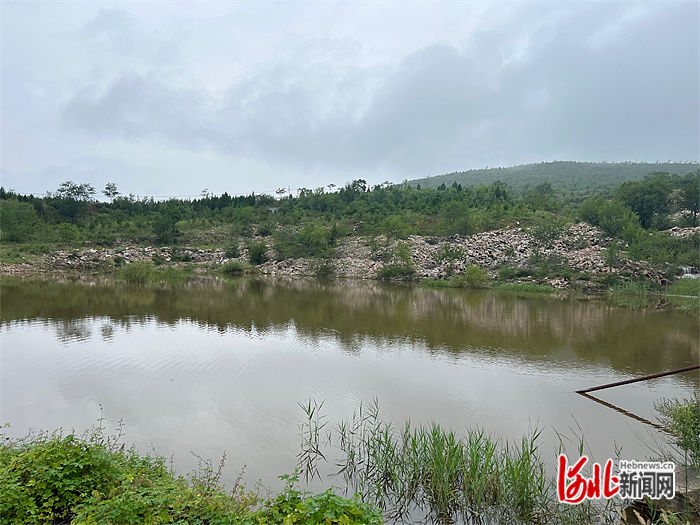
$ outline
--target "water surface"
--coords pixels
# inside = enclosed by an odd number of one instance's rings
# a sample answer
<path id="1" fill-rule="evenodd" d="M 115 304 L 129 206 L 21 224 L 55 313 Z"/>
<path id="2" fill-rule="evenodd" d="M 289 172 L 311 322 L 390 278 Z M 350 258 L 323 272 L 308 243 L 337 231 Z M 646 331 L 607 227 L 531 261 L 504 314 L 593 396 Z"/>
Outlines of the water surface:
<path id="1" fill-rule="evenodd" d="M 143 451 L 154 447 L 161 455 L 172 456 L 178 469 L 186 473 L 197 464 L 190 450 L 209 458 L 227 451 L 230 477 L 247 464 L 245 479 L 278 487 L 276 475 L 292 471 L 299 448 L 298 426 L 303 416 L 298 404 L 313 398 L 324 401 L 330 423 L 349 417 L 360 402 L 376 397 L 386 419 L 419 423 L 440 422 L 458 430 L 480 426 L 505 439 L 517 438 L 537 427 L 543 429 L 542 454 L 552 465 L 561 434 L 573 440 L 582 428 L 588 450 L 596 459 L 609 457 L 619 445 L 625 458 L 645 458 L 663 434 L 639 419 L 654 420 L 653 402 L 661 397 L 688 397 L 700 384 L 697 374 L 688 373 L 598 392 L 597 396 L 620 411 L 575 394 L 575 389 L 698 364 L 700 325 L 697 316 L 679 312 L 618 309 L 598 302 L 519 298 L 490 292 L 442 291 L 364 283 L 236 280 L 194 284 L 164 291 L 100 284 L 19 283 L 3 285 L 0 301 L 0 423 L 11 422 L 10 434 L 23 435 L 29 429 L 86 428 L 96 423 L 101 407 L 109 425 L 123 418 L 128 439 Z"/>

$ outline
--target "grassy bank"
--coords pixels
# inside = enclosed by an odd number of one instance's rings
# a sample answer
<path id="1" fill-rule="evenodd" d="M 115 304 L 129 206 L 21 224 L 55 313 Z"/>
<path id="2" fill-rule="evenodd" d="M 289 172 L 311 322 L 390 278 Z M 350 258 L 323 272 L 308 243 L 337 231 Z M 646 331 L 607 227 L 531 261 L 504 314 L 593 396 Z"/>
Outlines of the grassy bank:
<path id="1" fill-rule="evenodd" d="M 314 495 L 297 490 L 295 476 L 283 476 L 287 483 L 284 491 L 275 498 L 266 499 L 247 491 L 237 484 L 228 491 L 221 486 L 221 469 L 205 461 L 196 473 L 187 477 L 178 476 L 167 464 L 164 458 L 142 455 L 122 444 L 118 438 L 109 438 L 98 428 L 81 437 L 71 433 L 35 434 L 19 440 L 3 439 L 0 449 L 0 516 L 2 523 L 15 524 L 40 523 L 62 523 L 85 524 L 124 523 L 167 524 L 174 523 L 207 524 L 295 524 L 299 523 L 376 524 L 382 522 L 379 513 L 357 499 L 343 498 L 329 491 Z"/>
<path id="2" fill-rule="evenodd" d="M 681 279 L 666 287 L 653 286 L 646 282 L 639 281 L 624 283 L 611 287 L 607 292 L 606 300 L 613 305 L 631 308 L 667 307 L 681 310 L 696 311 L 700 308 L 700 279 Z"/>

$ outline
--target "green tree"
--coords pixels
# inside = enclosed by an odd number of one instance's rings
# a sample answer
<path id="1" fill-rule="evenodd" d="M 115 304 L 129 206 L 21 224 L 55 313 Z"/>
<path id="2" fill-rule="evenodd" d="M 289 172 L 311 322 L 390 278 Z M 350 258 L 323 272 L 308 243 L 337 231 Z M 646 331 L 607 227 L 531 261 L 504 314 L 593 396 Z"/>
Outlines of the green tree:
<path id="1" fill-rule="evenodd" d="M 8 199 L 4 200 L 0 200 L 0 238 L 7 241 L 18 242 L 29 240 L 38 227 L 39 223 L 38 217 L 35 208 L 31 204 L 13 199 Z"/>
<path id="2" fill-rule="evenodd" d="M 639 229 L 639 222 L 637 216 L 628 206 L 617 200 L 611 200 L 603 203 L 599 211 L 598 221 L 596 225 L 611 236 L 616 237 L 623 236 L 624 231 L 635 228 Z"/>
<path id="3" fill-rule="evenodd" d="M 690 210 L 692 213 L 692 224 L 697 226 L 697 217 L 700 210 L 700 173 L 691 173 L 682 178 L 679 184 L 679 192 L 678 201 L 679 207 L 683 210 Z"/>
<path id="4" fill-rule="evenodd" d="M 630 208 L 639 218 L 640 223 L 644 229 L 649 229 L 652 224 L 654 217 L 668 212 L 669 202 L 669 196 L 671 191 L 671 187 L 668 176 L 664 174 L 656 174 L 641 181 L 629 182 L 623 183 L 618 189 L 617 194 L 618 198 Z"/>
<path id="5" fill-rule="evenodd" d="M 96 191 L 92 185 L 87 183 L 76 184 L 71 181 L 66 181 L 60 185 L 56 192 L 59 197 L 67 199 L 72 199 L 82 201 L 93 201 Z"/>
<path id="6" fill-rule="evenodd" d="M 475 228 L 471 210 L 469 206 L 466 202 L 458 201 L 452 201 L 445 208 L 443 215 L 444 233 L 448 235 L 469 235 L 475 232 Z"/>
<path id="7" fill-rule="evenodd" d="M 153 229 L 157 241 L 162 244 L 169 244 L 174 242 L 178 233 L 177 223 L 177 219 L 173 216 L 167 213 L 158 213 L 153 220 Z"/>
<path id="8" fill-rule="evenodd" d="M 105 187 L 102 191 L 103 194 L 111 201 L 119 195 L 119 192 L 115 183 L 108 182 L 105 186 Z"/>
<path id="9" fill-rule="evenodd" d="M 552 214 L 541 211 L 536 212 L 533 225 L 530 230 L 530 235 L 534 238 L 537 243 L 537 249 L 542 248 L 547 248 L 551 247 L 555 240 L 562 234 L 563 228 L 563 222 Z"/>

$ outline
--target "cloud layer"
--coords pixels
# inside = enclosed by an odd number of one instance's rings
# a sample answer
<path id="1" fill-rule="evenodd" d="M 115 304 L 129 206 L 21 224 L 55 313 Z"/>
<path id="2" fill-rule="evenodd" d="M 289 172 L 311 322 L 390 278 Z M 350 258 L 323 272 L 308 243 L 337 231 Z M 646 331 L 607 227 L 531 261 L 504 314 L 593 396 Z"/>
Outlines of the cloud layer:
<path id="1" fill-rule="evenodd" d="M 67 177 L 101 184 L 112 179 L 127 190 L 152 194 L 196 194 L 202 186 L 226 192 L 270 191 L 281 185 L 315 186 L 362 177 L 374 181 L 417 177 L 460 169 L 558 159 L 589 160 L 698 160 L 698 12 L 694 3 L 634 4 L 549 4 L 497 5 L 289 4 L 167 8 L 160 4 L 96 10 L 12 4 L 3 6 L 3 184 L 24 191 L 46 191 Z"/>

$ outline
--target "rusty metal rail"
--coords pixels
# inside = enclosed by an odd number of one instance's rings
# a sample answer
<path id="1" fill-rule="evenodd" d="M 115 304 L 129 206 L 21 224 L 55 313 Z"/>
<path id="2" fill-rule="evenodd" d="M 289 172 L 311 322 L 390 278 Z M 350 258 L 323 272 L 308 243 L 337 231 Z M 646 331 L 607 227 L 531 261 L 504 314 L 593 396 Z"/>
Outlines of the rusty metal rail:
<path id="1" fill-rule="evenodd" d="M 684 368 L 660 373 L 622 381 L 606 384 L 576 391 L 576 393 L 583 394 L 590 392 L 614 387 L 637 382 L 656 378 L 680 373 L 698 369 L 700 369 L 700 365 L 694 365 Z"/>

